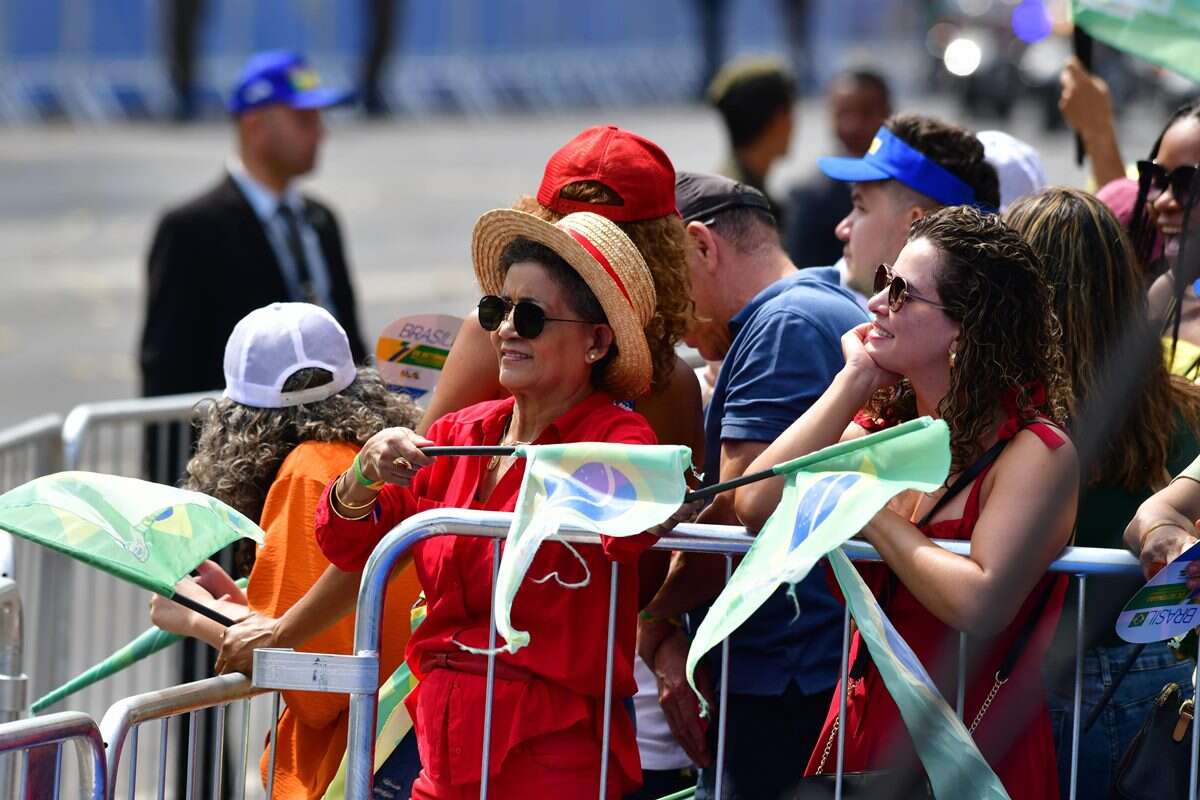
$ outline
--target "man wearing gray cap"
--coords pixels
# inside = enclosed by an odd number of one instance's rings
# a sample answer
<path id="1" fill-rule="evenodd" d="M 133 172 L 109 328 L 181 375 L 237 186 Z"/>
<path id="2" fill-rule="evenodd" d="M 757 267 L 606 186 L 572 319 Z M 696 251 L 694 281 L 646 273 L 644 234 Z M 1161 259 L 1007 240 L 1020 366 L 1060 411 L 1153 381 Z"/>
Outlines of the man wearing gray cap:
<path id="1" fill-rule="evenodd" d="M 705 482 L 739 477 L 754 458 L 823 393 L 844 363 L 840 335 L 867 319 L 833 267 L 797 271 L 782 248 L 777 226 L 765 195 L 743 184 L 715 175 L 679 173 L 675 195 L 690 238 L 689 261 L 697 320 L 686 339 L 708 360 L 724 359 L 706 416 Z M 731 637 L 728 701 L 723 710 L 728 735 L 724 798 L 772 798 L 798 780 L 824 720 L 840 663 L 842 610 L 819 572 L 795 586 L 801 614 L 782 588 Z M 639 621 L 638 651 L 658 677 L 662 705 L 673 732 L 702 770 L 698 798 L 713 798 L 716 725 L 702 729 L 697 704 L 682 676 L 688 641 L 675 623 L 686 612 L 693 627 L 724 583 L 724 559 L 676 553 L 667 579 Z M 700 518 L 703 522 L 737 524 L 733 511 L 734 492 L 718 495 Z M 714 672 L 720 663 L 712 658 L 707 665 Z"/>

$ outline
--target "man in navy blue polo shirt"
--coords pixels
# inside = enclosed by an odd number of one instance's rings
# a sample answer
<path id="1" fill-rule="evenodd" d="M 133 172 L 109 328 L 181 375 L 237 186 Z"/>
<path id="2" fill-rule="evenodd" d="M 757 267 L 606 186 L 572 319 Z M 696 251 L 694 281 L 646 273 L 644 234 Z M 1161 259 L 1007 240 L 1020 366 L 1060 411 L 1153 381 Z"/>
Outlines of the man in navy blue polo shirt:
<path id="1" fill-rule="evenodd" d="M 682 173 L 677 180 L 677 203 L 691 239 L 690 266 L 698 321 L 687 338 L 707 360 L 724 359 L 706 418 L 706 482 L 741 476 L 752 460 L 823 393 L 842 364 L 840 334 L 867 319 L 849 289 L 872 292 L 864 277 L 897 257 L 913 220 L 944 204 L 996 205 L 999 201 L 996 174 L 983 159 L 983 148 L 971 132 L 926 117 L 903 115 L 889 118 L 862 159 L 821 159 L 818 166 L 833 179 L 852 182 L 853 210 L 837 227 L 849 269 L 813 268 L 793 274 L 764 201 L 745 187 L 713 177 Z M 795 587 L 801 615 L 782 588 L 731 637 L 728 703 L 724 708 L 727 746 L 723 799 L 775 798 L 799 780 L 827 711 L 840 664 L 841 608 L 831 596 L 820 570 Z M 638 650 L 659 680 L 660 702 L 677 738 L 702 768 L 698 798 L 714 798 L 716 725 L 706 727 L 698 717 L 698 704 L 681 676 L 689 640 L 672 622 L 680 615 L 706 606 L 724 583 L 724 559 L 676 553 L 666 581 L 639 622 Z M 739 524 L 732 512 L 734 492 L 720 494 L 700 518 L 705 522 Z M 715 673 L 720 651 L 715 651 L 706 664 Z M 711 687 L 714 677 L 697 675 Z"/>
<path id="2" fill-rule="evenodd" d="M 690 263 L 697 322 L 687 337 L 706 359 L 724 360 L 706 416 L 706 481 L 740 476 L 751 460 L 814 402 L 844 364 L 839 337 L 867 317 L 830 267 L 798 272 L 784 251 L 767 199 L 755 189 L 716 175 L 679 174 L 676 199 L 692 242 Z M 840 661 L 842 610 L 818 571 L 796 588 L 803 614 L 795 620 L 795 606 L 782 589 L 733 636 L 728 710 L 729 782 L 738 786 L 736 797 L 768 797 L 767 788 L 786 784 L 802 765 L 828 708 Z M 660 698 L 676 736 L 701 766 L 709 766 L 715 748 L 702 733 L 687 686 L 679 683 L 686 638 L 664 635 L 670 626 L 643 617 L 638 648 L 660 679 Z M 723 581 L 723 559 L 709 565 L 702 559 L 680 557 L 672 567 L 693 573 L 686 586 L 675 586 L 670 578 L 648 611 L 651 618 L 660 599 L 684 603 L 674 611 L 690 610 L 710 600 Z M 720 495 L 705 512 L 704 521 L 732 523 L 732 495 Z M 702 614 L 692 614 L 693 625 Z"/>

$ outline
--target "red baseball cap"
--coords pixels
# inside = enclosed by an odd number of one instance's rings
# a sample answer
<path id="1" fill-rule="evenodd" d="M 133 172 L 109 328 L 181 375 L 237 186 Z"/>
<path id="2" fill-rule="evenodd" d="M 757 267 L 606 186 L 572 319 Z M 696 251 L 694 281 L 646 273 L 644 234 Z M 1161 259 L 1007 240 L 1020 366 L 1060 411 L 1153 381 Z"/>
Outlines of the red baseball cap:
<path id="1" fill-rule="evenodd" d="M 647 139 L 612 125 L 589 127 L 553 154 L 547 164 L 536 198 L 540 204 L 559 214 L 587 211 L 599 214 L 615 222 L 630 222 L 654 219 L 678 213 L 675 202 L 675 172 L 671 161 L 660 147 Z M 597 181 L 617 193 L 625 201 L 620 205 L 590 203 L 561 197 L 562 188 L 579 181 Z"/>

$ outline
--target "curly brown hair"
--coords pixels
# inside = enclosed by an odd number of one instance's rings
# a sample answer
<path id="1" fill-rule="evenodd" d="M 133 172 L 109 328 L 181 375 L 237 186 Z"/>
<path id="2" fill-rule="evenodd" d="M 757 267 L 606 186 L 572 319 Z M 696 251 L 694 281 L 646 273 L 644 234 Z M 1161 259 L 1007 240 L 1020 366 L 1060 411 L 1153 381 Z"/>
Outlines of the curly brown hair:
<path id="1" fill-rule="evenodd" d="M 342 391 L 322 401 L 277 409 L 254 408 L 226 398 L 202 401 L 198 409 L 202 427 L 196 453 L 187 464 L 186 488 L 206 493 L 226 503 L 254 521 L 260 519 L 266 496 L 282 462 L 295 447 L 306 441 L 362 443 L 383 428 L 396 426 L 415 427 L 421 412 L 407 396 L 391 394 L 374 368 L 360 368 L 354 381 Z M 295 391 L 322 385 L 333 379 L 329 371 L 317 368 L 303 368 L 288 378 L 283 391 Z"/>
<path id="2" fill-rule="evenodd" d="M 1016 202 L 1005 215 L 1005 221 L 1025 237 L 1040 257 L 1054 294 L 1055 311 L 1064 329 L 1063 341 L 1073 394 L 1071 414 L 1076 423 L 1084 405 L 1103 391 L 1103 371 L 1112 368 L 1123 340 L 1140 332 L 1150 335 L 1145 296 L 1148 285 L 1129 238 L 1112 212 L 1093 195 L 1069 188 L 1050 188 Z M 1135 364 L 1121 363 L 1119 368 L 1129 379 L 1130 407 L 1125 420 L 1105 432 L 1093 464 L 1083 465 L 1090 484 L 1120 485 L 1132 494 L 1162 488 L 1169 480 L 1167 462 L 1178 413 L 1195 435 L 1200 436 L 1200 388 L 1183 378 L 1171 376 L 1158 348 L 1140 371 Z M 1109 397 L 1110 402 L 1121 403 L 1121 398 Z"/>
<path id="3" fill-rule="evenodd" d="M 686 233 L 681 218 L 675 214 L 660 218 L 642 221 L 616 223 L 629 237 L 645 259 L 653 279 L 657 297 L 655 313 L 645 330 L 652 361 L 652 386 L 657 389 L 666 385 L 673 371 L 676 357 L 675 347 L 682 339 L 692 320 L 694 306 L 691 297 L 691 287 L 686 258 Z M 564 187 L 562 196 L 574 200 L 606 205 L 621 205 L 624 200 L 604 184 L 594 181 L 580 181 Z M 553 223 L 564 216 L 541 205 L 532 196 L 522 196 L 512 207 Z"/>
<path id="4" fill-rule="evenodd" d="M 884 123 L 891 133 L 935 162 L 940 166 L 966 183 L 974 190 L 976 200 L 994 209 L 1000 206 L 999 180 L 995 169 L 985 160 L 984 146 L 971 131 L 929 116 L 908 113 L 893 115 Z"/>
<path id="5" fill-rule="evenodd" d="M 1029 420 L 1040 414 L 1063 426 L 1067 418 L 1068 390 L 1061 341 L 1061 328 L 1053 310 L 1052 295 L 1037 254 L 1018 233 L 995 216 L 964 205 L 939 209 L 914 221 L 909 233 L 909 242 L 925 238 L 942 256 L 936 282 L 946 316 L 962 325 L 948 391 L 938 404 L 938 413 L 950 428 L 951 475 L 963 470 L 979 456 L 995 425 L 1002 398 L 1012 397 L 1021 420 Z M 910 383 L 905 379 L 895 386 L 883 388 L 873 396 L 866 410 L 874 417 L 892 420 L 912 419 L 916 413 L 915 395 Z M 1038 397 L 1038 386 L 1044 388 L 1044 397 Z"/>

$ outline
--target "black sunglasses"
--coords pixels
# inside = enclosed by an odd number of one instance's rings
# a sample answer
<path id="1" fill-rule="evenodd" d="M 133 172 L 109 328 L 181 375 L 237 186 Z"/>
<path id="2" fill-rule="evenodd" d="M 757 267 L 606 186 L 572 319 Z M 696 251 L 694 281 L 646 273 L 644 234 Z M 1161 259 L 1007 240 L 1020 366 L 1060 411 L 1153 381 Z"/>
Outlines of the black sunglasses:
<path id="1" fill-rule="evenodd" d="M 945 310 L 946 306 L 933 301 L 912 291 L 904 278 L 893 273 L 888 265 L 880 264 L 877 268 L 874 280 L 874 290 L 877 294 L 887 288 L 889 292 L 888 297 L 888 304 L 891 312 L 899 312 L 907 300 L 914 300 L 921 301 L 940 309 Z"/>
<path id="2" fill-rule="evenodd" d="M 1183 165 L 1169 171 L 1154 161 L 1143 160 L 1137 162 L 1140 184 L 1147 189 L 1147 200 L 1152 202 L 1170 188 L 1175 199 L 1180 205 L 1188 206 L 1192 199 L 1192 194 L 1199 165 Z"/>
<path id="3" fill-rule="evenodd" d="M 501 297 L 493 295 L 484 295 L 478 303 L 478 317 L 481 327 L 490 332 L 497 331 L 511 312 L 514 329 L 519 337 L 527 339 L 534 339 L 543 332 L 546 322 L 551 321 L 571 322 L 585 324 L 603 324 L 584 320 L 547 317 L 543 309 L 535 303 L 524 301 L 513 303 Z"/>

